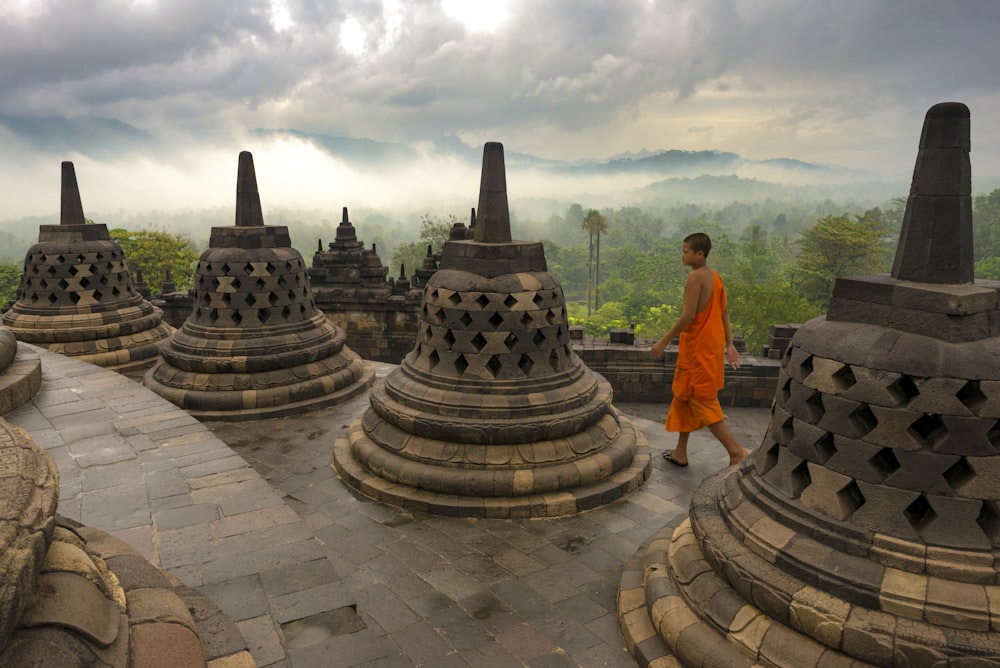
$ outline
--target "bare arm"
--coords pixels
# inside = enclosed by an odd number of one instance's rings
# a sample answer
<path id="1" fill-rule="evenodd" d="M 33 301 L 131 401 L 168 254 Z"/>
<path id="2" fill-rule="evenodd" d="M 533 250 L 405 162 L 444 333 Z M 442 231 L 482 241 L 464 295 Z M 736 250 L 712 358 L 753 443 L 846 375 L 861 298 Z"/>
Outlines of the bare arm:
<path id="1" fill-rule="evenodd" d="M 728 309 L 724 309 L 722 314 L 726 343 L 726 357 L 728 362 L 732 368 L 737 369 L 741 366 L 741 359 L 739 353 L 736 349 L 734 343 L 730 318 L 728 313 Z"/>
<path id="2" fill-rule="evenodd" d="M 684 291 L 684 305 L 682 314 L 676 324 L 656 343 L 652 346 L 651 353 L 654 358 L 660 358 L 668 345 L 675 338 L 693 322 L 697 314 L 697 306 L 699 302 L 701 282 L 695 279 L 693 272 L 688 275 Z"/>

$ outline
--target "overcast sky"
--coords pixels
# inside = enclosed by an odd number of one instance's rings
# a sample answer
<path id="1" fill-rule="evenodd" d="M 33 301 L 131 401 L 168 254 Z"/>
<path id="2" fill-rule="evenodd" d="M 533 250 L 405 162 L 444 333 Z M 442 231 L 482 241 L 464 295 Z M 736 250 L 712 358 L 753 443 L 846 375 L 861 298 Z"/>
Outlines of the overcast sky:
<path id="1" fill-rule="evenodd" d="M 128 178 L 163 179 L 180 194 L 225 164 L 227 183 L 235 179 L 236 150 L 255 147 L 272 161 L 266 168 L 256 150 L 259 181 L 269 168 L 276 187 L 318 187 L 330 178 L 314 171 L 334 168 L 304 146 L 252 146 L 254 128 L 280 128 L 414 144 L 453 134 L 472 146 L 499 140 L 510 150 L 555 159 L 603 158 L 640 149 L 719 149 L 754 159 L 785 157 L 906 176 L 912 170 L 923 114 L 936 101 L 962 101 L 972 109 L 973 174 L 1000 174 L 1000 0 L 969 0 L 339 0 L 4 0 L 0 13 L 0 114 L 18 117 L 94 116 L 122 121 L 155 137 L 172 151 L 162 156 L 80 158 L 94 176 L 78 173 L 82 186 L 90 181 L 102 206 L 136 188 Z M 50 180 L 39 184 L 39 170 L 53 159 L 17 137 L 0 136 L 7 149 L 0 159 L 0 187 L 11 210 L 0 215 L 52 209 Z M 353 187 L 349 169 L 335 176 Z M 218 201 L 230 203 L 232 188 L 227 186 Z"/>

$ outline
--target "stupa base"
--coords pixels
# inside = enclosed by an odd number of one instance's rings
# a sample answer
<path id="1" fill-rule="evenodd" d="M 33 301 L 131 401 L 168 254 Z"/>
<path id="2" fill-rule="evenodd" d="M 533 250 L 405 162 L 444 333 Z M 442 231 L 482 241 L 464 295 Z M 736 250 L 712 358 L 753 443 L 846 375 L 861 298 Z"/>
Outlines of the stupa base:
<path id="1" fill-rule="evenodd" d="M 364 466 L 355 455 L 351 443 L 354 438 L 366 438 L 361 418 L 350 426 L 347 437 L 336 439 L 332 466 L 346 485 L 353 491 L 367 498 L 413 511 L 445 516 L 514 519 L 519 518 L 567 516 L 609 504 L 639 489 L 651 473 L 651 459 L 650 450 L 644 436 L 623 419 L 621 426 L 636 443 L 634 456 L 629 464 L 612 474 L 590 484 L 555 492 L 512 496 L 472 496 L 435 492 L 384 479 Z"/>
<path id="2" fill-rule="evenodd" d="M 42 384 L 40 358 L 37 352 L 29 349 L 25 345 L 17 346 L 15 341 L 16 353 L 8 366 L 0 371 L 0 415 L 3 415 L 29 402 L 40 389 Z"/>

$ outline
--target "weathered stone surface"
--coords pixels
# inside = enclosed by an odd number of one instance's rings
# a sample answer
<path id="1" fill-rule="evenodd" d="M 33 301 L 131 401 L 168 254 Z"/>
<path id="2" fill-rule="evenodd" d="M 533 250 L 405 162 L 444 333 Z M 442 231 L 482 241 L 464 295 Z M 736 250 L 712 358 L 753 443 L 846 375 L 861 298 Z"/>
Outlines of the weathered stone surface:
<path id="1" fill-rule="evenodd" d="M 213 228 L 210 246 L 198 261 L 193 311 L 180 329 L 163 345 L 163 360 L 143 378 L 144 385 L 201 419 L 251 419 L 295 414 L 341 403 L 368 389 L 375 372 L 345 345 L 345 333 L 319 312 L 312 297 L 306 265 L 298 251 L 291 247 L 286 227 L 264 225 L 251 154 L 240 154 L 235 227 Z"/>

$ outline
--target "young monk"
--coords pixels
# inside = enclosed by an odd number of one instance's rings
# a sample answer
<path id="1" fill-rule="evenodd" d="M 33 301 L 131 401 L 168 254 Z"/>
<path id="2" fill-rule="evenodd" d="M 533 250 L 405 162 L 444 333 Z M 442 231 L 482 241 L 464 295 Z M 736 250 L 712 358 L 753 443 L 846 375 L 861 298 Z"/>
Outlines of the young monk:
<path id="1" fill-rule="evenodd" d="M 673 396 L 666 421 L 666 431 L 679 433 L 676 449 L 662 451 L 662 456 L 673 465 L 688 466 L 687 449 L 689 434 L 706 426 L 727 450 L 731 465 L 739 463 L 750 453 L 736 441 L 728 429 L 717 395 L 724 383 L 724 360 L 737 369 L 740 365 L 740 357 L 734 345 L 724 286 L 718 273 L 708 267 L 707 258 L 711 249 L 711 240 L 705 233 L 694 233 L 684 239 L 681 259 L 683 264 L 692 268 L 685 283 L 683 312 L 679 320 L 651 349 L 652 356 L 658 359 L 672 340 L 680 333 L 677 364 L 672 386 Z"/>

